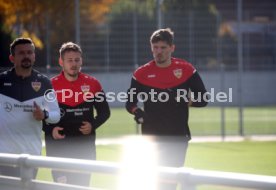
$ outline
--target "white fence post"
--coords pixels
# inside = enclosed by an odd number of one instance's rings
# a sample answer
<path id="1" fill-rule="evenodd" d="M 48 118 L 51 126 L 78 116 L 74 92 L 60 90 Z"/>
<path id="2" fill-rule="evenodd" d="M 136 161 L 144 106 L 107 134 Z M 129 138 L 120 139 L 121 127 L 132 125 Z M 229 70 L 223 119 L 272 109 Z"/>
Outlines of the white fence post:
<path id="1" fill-rule="evenodd" d="M 21 182 L 24 190 L 25 188 L 26 190 L 30 189 L 30 185 L 31 181 L 34 177 L 34 168 L 31 167 L 26 165 L 26 161 L 27 161 L 29 157 L 30 156 L 26 154 L 22 154 L 18 159 L 18 167 L 20 168 L 20 172 Z"/>

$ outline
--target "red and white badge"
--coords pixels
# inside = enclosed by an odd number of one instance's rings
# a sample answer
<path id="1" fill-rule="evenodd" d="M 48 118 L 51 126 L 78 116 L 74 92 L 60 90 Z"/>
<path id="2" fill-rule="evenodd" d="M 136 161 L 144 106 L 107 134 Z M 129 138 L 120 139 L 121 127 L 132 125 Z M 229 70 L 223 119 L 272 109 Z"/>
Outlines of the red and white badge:
<path id="1" fill-rule="evenodd" d="M 177 69 L 173 70 L 173 72 L 176 78 L 177 77 L 179 80 L 182 76 L 182 69 Z"/>
<path id="2" fill-rule="evenodd" d="M 38 92 L 40 90 L 41 86 L 41 82 L 38 82 L 36 81 L 31 83 L 32 87 L 34 90 L 34 91 Z"/>
<path id="3" fill-rule="evenodd" d="M 85 93 L 89 92 L 90 90 L 90 86 L 88 85 L 82 85 L 81 88 L 82 92 Z"/>

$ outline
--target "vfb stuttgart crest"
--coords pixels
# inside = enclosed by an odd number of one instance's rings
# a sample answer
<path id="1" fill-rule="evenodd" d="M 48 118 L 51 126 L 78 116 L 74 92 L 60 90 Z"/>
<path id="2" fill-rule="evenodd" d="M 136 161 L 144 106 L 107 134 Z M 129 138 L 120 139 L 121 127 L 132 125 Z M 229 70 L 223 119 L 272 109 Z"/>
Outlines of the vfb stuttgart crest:
<path id="1" fill-rule="evenodd" d="M 182 76 L 182 69 L 177 69 L 173 70 L 173 72 L 176 78 L 177 77 L 179 80 Z"/>
<path id="2" fill-rule="evenodd" d="M 35 81 L 37 82 L 32 82 L 31 84 L 33 89 L 37 92 L 40 90 L 41 86 L 41 82 L 39 82 Z"/>
<path id="3" fill-rule="evenodd" d="M 90 86 L 88 85 L 83 85 L 82 84 L 81 89 L 84 94 L 90 91 Z"/>

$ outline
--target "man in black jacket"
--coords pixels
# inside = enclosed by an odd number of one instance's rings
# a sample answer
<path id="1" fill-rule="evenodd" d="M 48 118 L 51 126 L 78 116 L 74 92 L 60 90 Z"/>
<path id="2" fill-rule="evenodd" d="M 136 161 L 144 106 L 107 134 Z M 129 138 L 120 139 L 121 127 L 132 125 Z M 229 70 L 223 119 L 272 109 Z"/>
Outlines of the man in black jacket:
<path id="1" fill-rule="evenodd" d="M 157 30 L 153 33 L 150 39 L 151 47 L 154 59 L 146 64 L 138 68 L 134 73 L 131 81 L 131 85 L 128 91 L 128 100 L 126 104 L 126 108 L 129 113 L 133 114 L 135 119 L 138 124 L 142 124 L 142 134 L 152 136 L 157 144 L 159 165 L 164 166 L 179 167 L 183 166 L 188 145 L 188 141 L 191 139 L 191 135 L 188 124 L 189 106 L 198 107 L 202 107 L 206 106 L 208 101 L 205 95 L 206 90 L 200 76 L 194 67 L 186 61 L 181 59 L 170 57 L 175 48 L 173 41 L 174 34 L 169 28 Z M 176 189 L 176 184 L 168 182 L 160 185 L 160 189 Z M 143 100 L 144 109 L 139 108 L 137 105 L 139 98 Z"/>
<path id="2" fill-rule="evenodd" d="M 62 45 L 60 49 L 60 64 L 62 68 L 62 72 L 57 76 L 52 79 L 52 84 L 55 91 L 58 102 L 61 109 L 61 119 L 58 124 L 49 126 L 45 125 L 44 127 L 46 136 L 46 146 L 47 156 L 62 157 L 84 159 L 96 159 L 95 141 L 96 135 L 96 129 L 102 125 L 110 116 L 110 110 L 100 83 L 97 79 L 79 71 L 82 65 L 82 50 L 78 45 L 71 42 L 69 42 Z M 89 186 L 90 178 L 90 174 L 56 171 L 52 171 L 54 181 L 62 183 L 67 183 L 85 186 Z M 94 99 L 100 95 L 101 99 Z"/>

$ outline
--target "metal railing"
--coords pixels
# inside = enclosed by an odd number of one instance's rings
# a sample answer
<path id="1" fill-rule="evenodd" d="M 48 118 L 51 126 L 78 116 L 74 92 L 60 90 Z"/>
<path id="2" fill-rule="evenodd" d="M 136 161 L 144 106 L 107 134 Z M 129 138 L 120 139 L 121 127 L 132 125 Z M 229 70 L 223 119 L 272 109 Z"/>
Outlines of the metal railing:
<path id="1" fill-rule="evenodd" d="M 0 176 L 0 183 L 1 189 L 10 190 L 28 189 L 29 190 L 35 189 L 36 190 L 46 190 L 50 189 L 61 190 L 92 190 L 92 188 L 83 187 L 71 185 L 46 182 L 36 180 L 32 180 L 32 168 L 48 168 L 66 170 L 75 171 L 90 172 L 116 174 L 120 173 L 122 169 L 122 164 L 103 161 L 96 161 L 75 159 L 38 156 L 33 156 L 25 154 L 18 155 L 14 154 L 8 154 L 0 153 L 0 165 L 12 165 L 20 167 L 21 174 L 20 178 L 4 176 Z M 267 190 L 276 190 L 276 177 L 270 176 L 222 172 L 199 170 L 188 168 L 180 168 L 158 167 L 159 179 L 164 179 L 181 183 L 181 188 L 187 190 L 192 190 L 196 189 L 196 186 L 203 185 L 215 185 L 235 187 L 249 188 Z"/>

